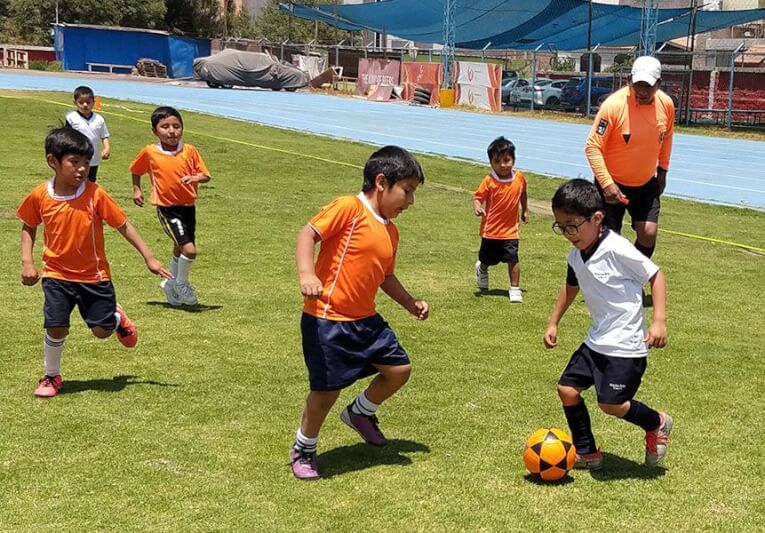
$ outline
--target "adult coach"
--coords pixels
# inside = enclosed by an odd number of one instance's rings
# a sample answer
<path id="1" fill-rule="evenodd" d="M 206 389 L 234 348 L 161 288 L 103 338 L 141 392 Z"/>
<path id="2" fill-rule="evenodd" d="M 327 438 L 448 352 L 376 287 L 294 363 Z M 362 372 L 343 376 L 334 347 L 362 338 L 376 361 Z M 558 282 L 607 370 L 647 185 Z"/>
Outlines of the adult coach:
<path id="1" fill-rule="evenodd" d="M 586 142 L 585 153 L 606 203 L 605 225 L 619 234 L 625 210 L 629 211 L 633 228 L 638 236 L 634 246 L 649 259 L 655 250 L 661 195 L 665 189 L 671 151 L 675 111 L 672 99 L 661 90 L 661 63 L 653 57 L 644 56 L 636 59 L 633 65 L 629 85 L 613 93 L 601 106 Z"/>

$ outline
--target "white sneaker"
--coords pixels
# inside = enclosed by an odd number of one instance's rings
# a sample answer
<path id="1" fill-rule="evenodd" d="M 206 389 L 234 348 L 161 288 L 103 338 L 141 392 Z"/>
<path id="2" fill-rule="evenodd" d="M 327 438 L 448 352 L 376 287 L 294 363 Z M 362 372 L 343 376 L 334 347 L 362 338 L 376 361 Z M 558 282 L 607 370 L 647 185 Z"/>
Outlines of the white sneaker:
<path id="1" fill-rule="evenodd" d="M 189 305 L 194 305 L 198 303 L 198 300 L 193 288 L 190 283 L 175 283 L 175 291 L 177 295 L 178 299 L 182 304 Z"/>
<path id="2" fill-rule="evenodd" d="M 518 287 L 511 287 L 508 292 L 510 303 L 522 303 L 523 299 L 522 290 Z"/>
<path id="3" fill-rule="evenodd" d="M 476 282 L 478 289 L 483 290 L 487 290 L 489 286 L 489 274 L 488 269 L 484 270 L 480 268 L 481 263 L 480 260 L 475 263 L 475 272 Z"/>
<path id="4" fill-rule="evenodd" d="M 175 282 L 172 280 L 163 279 L 160 283 L 160 286 L 163 290 L 165 294 L 166 298 L 168 304 L 172 306 L 181 306 L 182 303 L 178 297 L 175 286 Z"/>

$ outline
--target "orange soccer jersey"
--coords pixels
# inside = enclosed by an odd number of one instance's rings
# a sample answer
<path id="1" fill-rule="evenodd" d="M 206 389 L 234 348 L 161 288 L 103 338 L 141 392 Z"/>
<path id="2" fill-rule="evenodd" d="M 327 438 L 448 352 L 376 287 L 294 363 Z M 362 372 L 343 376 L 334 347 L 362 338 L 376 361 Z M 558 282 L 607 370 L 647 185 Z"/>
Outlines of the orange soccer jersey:
<path id="1" fill-rule="evenodd" d="M 103 221 L 116 228 L 123 226 L 127 221 L 126 216 L 104 189 L 94 183 L 85 180 L 73 195 L 62 197 L 54 194 L 52 179 L 39 185 L 26 197 L 17 211 L 17 215 L 27 226 L 36 227 L 42 224 L 44 229 L 43 276 L 73 282 L 90 283 L 111 280 L 110 270 L 104 248 Z"/>
<path id="2" fill-rule="evenodd" d="M 310 220 L 310 224 L 321 237 L 320 249 L 316 263 L 316 273 L 323 285 L 322 296 L 318 299 L 305 299 L 304 311 L 315 317 L 338 321 L 349 321 L 362 319 L 376 314 L 375 297 L 378 289 L 388 275 L 393 274 L 398 240 L 398 231 L 391 222 L 382 218 L 373 211 L 362 193 L 357 196 L 346 196 L 335 199 Z"/>
<path id="3" fill-rule="evenodd" d="M 520 234 L 519 227 L 519 207 L 522 194 L 526 191 L 527 186 L 525 176 L 518 170 L 513 170 L 511 178 L 501 179 L 493 172 L 487 175 L 483 180 L 474 195 L 475 199 L 485 203 L 485 215 L 481 218 L 480 234 L 482 238 L 503 240 L 518 239 Z"/>
<path id="4" fill-rule="evenodd" d="M 599 110 L 586 142 L 585 154 L 601 187 L 606 187 L 615 182 L 627 186 L 640 186 L 646 183 L 656 175 L 657 165 L 666 170 L 669 166 L 675 116 L 674 105 L 670 97 L 661 91 L 657 92 L 651 104 L 639 105 L 629 87 L 625 87 L 609 96 Z"/>
<path id="5" fill-rule="evenodd" d="M 209 176 L 208 170 L 197 149 L 192 145 L 184 143 L 175 151 L 170 152 L 163 149 L 160 144 L 147 145 L 139 153 L 130 166 L 131 173 L 137 175 L 149 174 L 151 182 L 151 204 L 155 206 L 162 206 L 167 207 L 176 205 L 189 206 L 195 203 L 198 193 L 198 183 L 184 184 L 180 181 L 184 176 L 202 174 Z"/>

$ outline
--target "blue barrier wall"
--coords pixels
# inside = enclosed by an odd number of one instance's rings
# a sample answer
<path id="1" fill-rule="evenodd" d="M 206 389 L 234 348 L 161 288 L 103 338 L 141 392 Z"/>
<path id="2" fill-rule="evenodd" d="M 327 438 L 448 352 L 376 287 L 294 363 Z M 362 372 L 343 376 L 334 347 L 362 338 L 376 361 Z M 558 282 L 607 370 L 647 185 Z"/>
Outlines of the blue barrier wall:
<path id="1" fill-rule="evenodd" d="M 103 63 L 123 65 L 133 65 L 141 58 L 155 59 L 166 65 L 171 78 L 193 77 L 192 63 L 194 58 L 210 55 L 210 40 L 174 36 L 162 31 L 60 24 L 55 27 L 55 45 L 65 70 L 88 70 L 87 63 Z"/>

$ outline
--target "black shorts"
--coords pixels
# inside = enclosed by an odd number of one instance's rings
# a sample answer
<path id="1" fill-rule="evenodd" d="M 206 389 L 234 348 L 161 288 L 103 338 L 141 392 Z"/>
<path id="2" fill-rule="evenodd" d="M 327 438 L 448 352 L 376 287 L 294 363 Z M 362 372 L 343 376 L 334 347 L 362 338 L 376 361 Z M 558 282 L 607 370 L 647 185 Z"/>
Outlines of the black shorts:
<path id="1" fill-rule="evenodd" d="M 643 185 L 634 187 L 616 184 L 629 201 L 628 206 L 620 203 L 612 204 L 606 203 L 604 225 L 617 233 L 621 232 L 625 210 L 630 213 L 633 230 L 636 222 L 658 222 L 660 210 L 660 200 L 658 178 L 654 177 Z M 602 190 L 596 179 L 595 183 L 602 195 Z"/>
<path id="2" fill-rule="evenodd" d="M 92 182 L 96 182 L 98 170 L 98 165 L 92 166 L 92 165 L 89 167 L 88 180 Z"/>
<path id="3" fill-rule="evenodd" d="M 479 253 L 479 259 L 482 264 L 489 266 L 496 265 L 501 262 L 506 263 L 519 263 L 519 258 L 518 253 L 519 247 L 519 243 L 518 239 L 506 239 L 508 240 L 482 238 Z"/>
<path id="4" fill-rule="evenodd" d="M 195 230 L 196 224 L 195 205 L 190 206 L 157 206 L 157 214 L 161 225 L 166 234 L 173 239 L 177 246 L 181 246 L 185 244 L 195 242 Z"/>
<path id="5" fill-rule="evenodd" d="M 630 358 L 606 356 L 592 350 L 585 344 L 582 344 L 572 356 L 567 366 L 564 370 L 559 380 L 559 384 L 585 389 L 595 384 L 597 399 L 599 403 L 610 404 L 621 404 L 634 398 L 640 385 L 647 366 L 647 357 Z"/>
<path id="6" fill-rule="evenodd" d="M 117 326 L 117 320 L 114 314 L 116 307 L 116 297 L 113 285 L 111 281 L 88 283 L 71 282 L 52 278 L 42 278 L 42 285 L 44 296 L 44 328 L 59 327 L 70 327 L 70 314 L 76 305 L 81 316 L 89 328 L 99 326 L 108 330 L 114 330 Z"/>
<path id="7" fill-rule="evenodd" d="M 321 319 L 303 312 L 301 321 L 302 343 L 305 363 L 308 370 L 310 389 L 319 391 L 340 390 L 363 378 L 377 373 L 374 364 L 397 366 L 411 364 L 408 355 L 398 341 L 394 332 L 379 314 L 360 320 L 345 322 Z"/>

